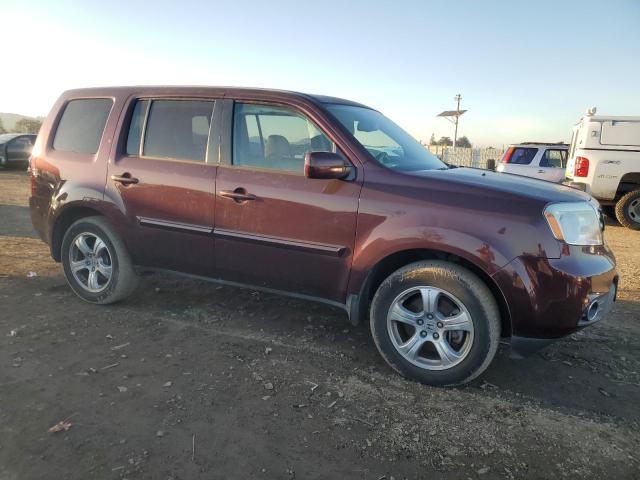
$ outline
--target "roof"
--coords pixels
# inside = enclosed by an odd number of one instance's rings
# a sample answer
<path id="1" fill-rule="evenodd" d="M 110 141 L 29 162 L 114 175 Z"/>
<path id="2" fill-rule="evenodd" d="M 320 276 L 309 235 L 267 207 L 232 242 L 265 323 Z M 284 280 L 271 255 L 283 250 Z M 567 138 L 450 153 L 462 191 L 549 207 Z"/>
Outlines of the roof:
<path id="1" fill-rule="evenodd" d="M 560 142 L 522 142 L 520 143 L 510 145 L 513 146 L 544 146 L 562 148 L 568 148 L 569 146 L 568 144 Z"/>
<path id="2" fill-rule="evenodd" d="M 604 115 L 584 115 L 581 119 L 587 119 L 590 121 L 602 122 L 603 121 L 640 121 L 640 116 L 626 116 Z"/>
<path id="3" fill-rule="evenodd" d="M 185 96 L 191 92 L 196 91 L 203 93 L 209 92 L 216 95 L 232 95 L 235 93 L 256 93 L 262 96 L 283 96 L 283 95 L 309 99 L 317 103 L 326 104 L 338 104 L 370 108 L 365 105 L 349 100 L 341 98 L 323 95 L 311 94 L 287 90 L 224 86 L 220 87 L 212 86 L 183 85 L 185 86 L 140 85 L 138 86 L 128 86 L 98 87 L 75 89 L 65 92 L 66 94 L 75 95 L 105 95 L 109 92 L 120 91 L 132 91 L 146 90 L 161 91 L 165 89 L 173 91 L 184 91 Z"/>
<path id="4" fill-rule="evenodd" d="M 6 143 L 11 140 L 18 137 L 27 135 L 28 136 L 37 136 L 36 134 L 24 133 L 8 133 L 4 134 L 0 134 L 0 144 L 2 144 Z"/>

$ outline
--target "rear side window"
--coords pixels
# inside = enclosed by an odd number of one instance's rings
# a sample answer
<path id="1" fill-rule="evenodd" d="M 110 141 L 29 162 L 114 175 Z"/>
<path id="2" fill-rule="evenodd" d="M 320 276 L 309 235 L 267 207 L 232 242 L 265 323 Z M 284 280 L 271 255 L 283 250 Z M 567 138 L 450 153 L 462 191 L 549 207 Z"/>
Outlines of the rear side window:
<path id="1" fill-rule="evenodd" d="M 538 150 L 537 148 L 527 148 L 515 147 L 508 163 L 514 164 L 527 165 L 531 163 L 536 154 Z"/>
<path id="2" fill-rule="evenodd" d="M 147 112 L 149 101 L 147 100 L 141 100 L 136 102 L 130 123 L 129 133 L 127 139 L 127 146 L 126 151 L 127 155 L 137 156 L 143 153 L 140 151 L 142 130 Z"/>
<path id="3" fill-rule="evenodd" d="M 551 149 L 547 149 L 544 153 L 542 158 L 540 162 L 540 167 L 565 168 L 567 159 L 567 150 Z"/>
<path id="4" fill-rule="evenodd" d="M 52 147 L 56 150 L 88 154 L 93 154 L 97 153 L 101 139 L 112 104 L 112 99 L 76 99 L 67 103 L 57 127 Z"/>
<path id="5" fill-rule="evenodd" d="M 209 130 L 214 105 L 214 101 L 186 100 L 155 100 L 150 104 L 144 136 L 142 154 L 148 157 L 195 161 L 200 162 L 205 161 Z M 130 134 L 127 144 L 128 153 L 138 154 L 129 152 L 130 145 L 134 152 L 142 131 L 140 117 L 144 108 L 143 101 L 139 101 L 140 107 L 136 115 L 135 110 L 130 129 Z"/>

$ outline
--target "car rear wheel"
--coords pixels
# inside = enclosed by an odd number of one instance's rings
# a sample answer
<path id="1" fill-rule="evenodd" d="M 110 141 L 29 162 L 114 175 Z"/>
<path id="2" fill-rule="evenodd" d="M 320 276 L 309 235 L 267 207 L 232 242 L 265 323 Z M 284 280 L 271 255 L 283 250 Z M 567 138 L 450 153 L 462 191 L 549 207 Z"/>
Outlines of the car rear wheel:
<path id="1" fill-rule="evenodd" d="M 73 291 L 82 299 L 92 303 L 101 304 L 110 304 L 121 300 L 133 293 L 138 283 L 138 277 L 123 242 L 113 228 L 105 218 L 97 216 L 81 218 L 71 225 L 63 237 L 61 257 L 66 278 Z"/>
<path id="2" fill-rule="evenodd" d="M 621 225 L 634 230 L 640 230 L 640 190 L 636 190 L 626 194 L 617 201 L 615 208 L 616 218 Z"/>
<path id="3" fill-rule="evenodd" d="M 442 261 L 421 261 L 406 266 L 391 274 L 380 286 L 373 299 L 370 319 L 373 338 L 379 351 L 390 366 L 403 375 L 429 385 L 457 385 L 467 383 L 482 373 L 488 366 L 496 353 L 500 336 L 500 315 L 495 299 L 485 284 L 469 270 L 456 264 Z"/>

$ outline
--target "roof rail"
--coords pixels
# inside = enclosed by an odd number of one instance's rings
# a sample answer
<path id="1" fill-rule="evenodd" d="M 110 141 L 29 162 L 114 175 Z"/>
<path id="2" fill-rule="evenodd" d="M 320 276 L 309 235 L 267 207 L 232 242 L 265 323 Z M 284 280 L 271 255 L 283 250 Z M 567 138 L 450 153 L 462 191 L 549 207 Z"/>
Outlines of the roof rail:
<path id="1" fill-rule="evenodd" d="M 568 146 L 568 144 L 563 142 L 537 142 L 523 141 L 525 142 L 520 142 L 521 144 L 534 145 L 559 145 Z"/>

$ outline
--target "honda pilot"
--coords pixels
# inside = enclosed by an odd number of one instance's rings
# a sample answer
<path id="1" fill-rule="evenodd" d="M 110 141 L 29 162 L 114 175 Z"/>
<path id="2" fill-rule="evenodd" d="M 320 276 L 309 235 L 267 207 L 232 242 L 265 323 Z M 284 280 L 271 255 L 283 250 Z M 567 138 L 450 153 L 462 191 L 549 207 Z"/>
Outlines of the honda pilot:
<path id="1" fill-rule="evenodd" d="M 136 290 L 139 271 L 158 270 L 319 301 L 342 308 L 353 325 L 368 322 L 376 346 L 389 365 L 403 375 L 431 385 L 460 385 L 480 375 L 492 361 L 501 338 L 510 339 L 512 354 L 519 357 L 604 318 L 615 300 L 618 278 L 614 256 L 604 241 L 602 216 L 597 202 L 587 193 L 549 182 L 469 168 L 450 168 L 383 114 L 360 103 L 330 97 L 272 90 L 198 87 L 120 87 L 71 90 L 62 94 L 45 121 L 32 152 L 30 206 L 33 225 L 63 269 L 70 288 L 85 301 L 105 305 L 124 300 Z"/>

